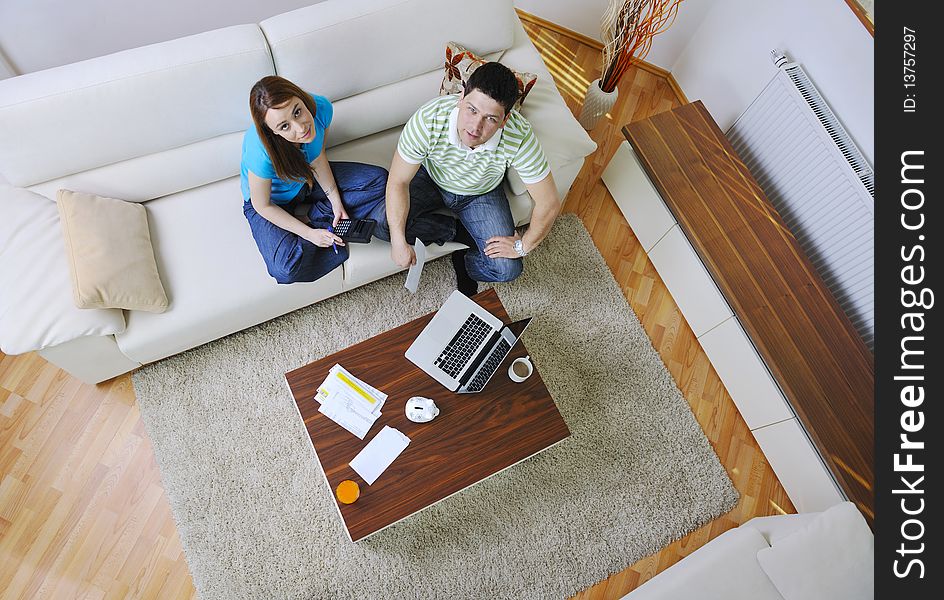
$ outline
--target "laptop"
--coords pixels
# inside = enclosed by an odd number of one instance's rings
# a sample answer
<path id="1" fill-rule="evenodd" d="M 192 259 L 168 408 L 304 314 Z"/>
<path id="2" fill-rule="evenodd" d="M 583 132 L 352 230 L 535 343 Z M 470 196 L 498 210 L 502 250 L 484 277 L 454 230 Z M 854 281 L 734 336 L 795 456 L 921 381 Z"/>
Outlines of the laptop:
<path id="1" fill-rule="evenodd" d="M 531 321 L 530 317 L 504 326 L 502 321 L 460 292 L 454 291 L 405 353 L 405 357 L 451 391 L 461 393 L 472 393 L 481 391 L 520 337 Z"/>

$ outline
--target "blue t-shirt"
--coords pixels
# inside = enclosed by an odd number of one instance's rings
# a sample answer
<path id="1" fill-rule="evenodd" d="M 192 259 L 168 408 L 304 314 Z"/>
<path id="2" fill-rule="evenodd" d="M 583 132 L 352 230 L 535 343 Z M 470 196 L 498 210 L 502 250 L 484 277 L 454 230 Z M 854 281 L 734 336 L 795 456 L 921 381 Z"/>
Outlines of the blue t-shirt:
<path id="1" fill-rule="evenodd" d="M 242 194 L 246 202 L 250 200 L 250 192 L 248 178 L 249 170 L 261 179 L 271 179 L 271 201 L 276 204 L 286 204 L 295 197 L 304 185 L 304 181 L 286 181 L 277 176 L 274 166 L 258 136 L 255 126 L 250 126 L 244 134 L 240 172 Z M 312 94 L 316 109 L 314 116 L 315 138 L 310 142 L 302 144 L 301 149 L 309 163 L 319 156 L 323 147 L 325 130 L 329 127 L 333 116 L 333 106 L 327 98 Z"/>

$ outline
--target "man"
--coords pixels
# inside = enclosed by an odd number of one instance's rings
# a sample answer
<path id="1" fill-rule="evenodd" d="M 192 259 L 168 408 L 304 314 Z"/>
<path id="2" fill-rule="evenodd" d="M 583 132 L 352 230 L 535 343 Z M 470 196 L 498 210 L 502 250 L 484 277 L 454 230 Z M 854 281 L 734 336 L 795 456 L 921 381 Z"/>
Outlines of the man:
<path id="1" fill-rule="evenodd" d="M 528 120 L 512 108 L 519 96 L 517 80 L 508 68 L 495 61 L 480 66 L 470 77 L 461 96 L 443 96 L 428 102 L 417 111 L 406 124 L 393 157 L 386 189 L 386 209 L 393 260 L 400 268 L 415 264 L 415 254 L 410 243 L 417 237 L 427 243 L 453 240 L 470 245 L 469 250 L 454 253 L 452 257 L 457 276 L 458 289 L 469 296 L 477 292 L 477 282 L 511 281 L 522 273 L 522 259 L 543 240 L 559 213 L 560 204 L 548 163 Z M 530 226 L 522 236 L 516 232 L 508 201 L 501 185 L 508 165 L 514 167 L 524 182 L 534 202 Z M 458 216 L 459 223 L 433 210 L 449 208 Z"/>

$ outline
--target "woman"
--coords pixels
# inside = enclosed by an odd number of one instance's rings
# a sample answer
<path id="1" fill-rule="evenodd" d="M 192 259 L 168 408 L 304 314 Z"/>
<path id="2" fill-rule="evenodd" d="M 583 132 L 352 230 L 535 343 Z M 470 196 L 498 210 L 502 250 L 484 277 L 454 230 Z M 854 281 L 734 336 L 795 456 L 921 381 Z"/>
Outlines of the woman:
<path id="1" fill-rule="evenodd" d="M 348 251 L 341 239 L 333 233 L 333 228 L 342 218 L 370 218 L 385 226 L 384 200 L 387 171 L 381 167 L 351 162 L 329 162 L 324 151 L 326 136 L 333 116 L 333 107 L 325 97 L 308 94 L 290 81 L 277 76 L 266 76 L 251 88 L 249 102 L 254 126 L 246 130 L 242 146 L 241 181 L 245 215 L 269 273 L 280 284 L 315 281 L 334 269 L 347 259 Z"/>

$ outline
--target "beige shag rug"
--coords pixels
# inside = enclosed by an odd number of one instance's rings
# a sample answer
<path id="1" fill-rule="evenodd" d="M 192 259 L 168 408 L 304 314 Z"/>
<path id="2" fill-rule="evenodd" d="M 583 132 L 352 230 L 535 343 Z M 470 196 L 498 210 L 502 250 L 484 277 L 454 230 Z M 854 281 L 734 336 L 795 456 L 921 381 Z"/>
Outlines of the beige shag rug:
<path id="1" fill-rule="evenodd" d="M 739 495 L 579 219 L 564 214 L 544 243 L 527 259 L 525 272 L 517 281 L 495 286 L 511 317 L 536 316 L 523 338 L 573 436 L 544 452 L 356 544 L 348 540 L 282 374 L 437 308 L 455 287 L 448 258 L 426 265 L 420 295 L 405 291 L 401 273 L 141 369 L 132 375 L 135 389 L 199 597 L 206 599 L 337 598 L 565 598 L 628 566 L 733 508 Z"/>

